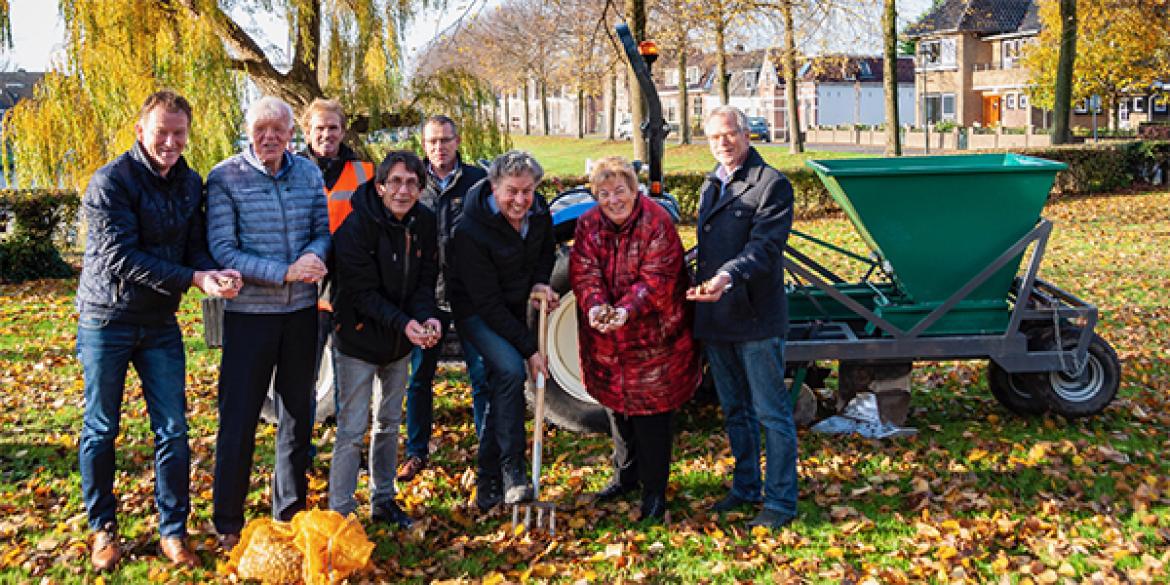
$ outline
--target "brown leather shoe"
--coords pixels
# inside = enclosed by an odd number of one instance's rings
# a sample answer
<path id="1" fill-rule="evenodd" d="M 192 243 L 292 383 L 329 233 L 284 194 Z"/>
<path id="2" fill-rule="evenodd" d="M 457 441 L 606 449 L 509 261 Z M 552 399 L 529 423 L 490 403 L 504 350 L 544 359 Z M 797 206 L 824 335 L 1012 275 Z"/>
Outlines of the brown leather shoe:
<path id="1" fill-rule="evenodd" d="M 407 458 L 398 471 L 397 480 L 403 482 L 409 482 L 420 472 L 427 466 L 426 461 L 418 457 L 412 457 Z"/>
<path id="2" fill-rule="evenodd" d="M 160 540 L 160 549 L 164 556 L 171 561 L 172 564 L 190 567 L 194 567 L 198 565 L 198 559 L 194 553 L 190 550 L 184 538 L 175 536 L 163 537 Z"/>
<path id="3" fill-rule="evenodd" d="M 94 568 L 99 571 L 111 571 L 116 567 L 121 557 L 121 553 L 117 535 L 113 531 L 107 530 L 100 530 L 95 533 L 91 556 L 91 562 Z"/>
<path id="4" fill-rule="evenodd" d="M 221 534 L 218 538 L 218 544 L 221 550 L 225 553 L 229 553 L 240 543 L 240 534 L 232 533 L 227 534 Z"/>

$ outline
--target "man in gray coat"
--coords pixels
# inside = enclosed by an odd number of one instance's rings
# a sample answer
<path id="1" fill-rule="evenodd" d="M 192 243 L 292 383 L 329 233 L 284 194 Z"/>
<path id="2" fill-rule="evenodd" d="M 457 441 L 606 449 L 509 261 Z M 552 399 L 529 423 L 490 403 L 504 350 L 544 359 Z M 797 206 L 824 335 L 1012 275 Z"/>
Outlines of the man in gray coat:
<path id="1" fill-rule="evenodd" d="M 788 179 L 765 163 L 749 142 L 746 116 L 736 108 L 726 105 L 712 110 L 705 123 L 705 134 L 718 165 L 702 186 L 698 222 L 698 279 L 701 284 L 688 291 L 688 298 L 696 302 L 695 337 L 703 342 L 724 416 L 732 453 L 736 460 L 730 494 L 714 506 L 714 511 L 726 511 L 761 502 L 760 426 L 764 433 L 767 462 L 763 488 L 763 509 L 748 525 L 778 528 L 790 523 L 797 513 L 797 444 L 791 404 L 784 381 L 784 341 L 787 331 L 787 306 L 783 274 L 783 252 L 792 225 L 793 191 Z"/>

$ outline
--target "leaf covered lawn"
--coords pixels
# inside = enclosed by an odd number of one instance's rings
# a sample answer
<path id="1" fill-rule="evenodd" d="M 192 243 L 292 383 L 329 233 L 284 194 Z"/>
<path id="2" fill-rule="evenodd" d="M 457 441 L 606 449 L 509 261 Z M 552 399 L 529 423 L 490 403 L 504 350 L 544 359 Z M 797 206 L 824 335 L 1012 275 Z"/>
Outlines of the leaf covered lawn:
<path id="1" fill-rule="evenodd" d="M 403 535 L 373 526 L 370 536 L 377 546 L 370 566 L 350 582 L 777 582 L 852 583 L 961 582 L 1048 583 L 1166 582 L 1170 577 L 1170 354 L 1170 193 L 1147 193 L 1056 202 L 1044 212 L 1057 225 L 1042 275 L 1102 308 L 1100 331 L 1116 348 L 1124 366 L 1120 396 L 1102 415 L 1087 420 L 1023 419 L 1006 412 L 987 392 L 982 362 L 919 363 L 914 373 L 913 438 L 882 442 L 800 433 L 800 515 L 793 525 L 775 533 L 745 530 L 745 514 L 716 517 L 705 510 L 724 494 L 732 464 L 715 405 L 690 406 L 678 419 L 667 528 L 637 524 L 638 499 L 598 507 L 585 496 L 608 481 L 609 438 L 551 430 L 545 444 L 545 494 L 559 505 L 557 536 L 513 529 L 504 514 L 478 515 L 470 504 L 475 445 L 467 383 L 461 369 L 444 369 L 438 378 L 433 465 L 400 491 L 403 504 L 418 519 L 414 528 Z M 133 378 L 128 387 L 118 448 L 119 520 L 128 557 L 115 574 L 100 577 L 89 569 L 85 515 L 80 496 L 76 449 L 83 404 L 79 366 L 74 358 L 73 280 L 0 285 L 0 583 L 202 582 L 228 579 L 214 550 L 210 519 L 218 352 L 203 347 L 196 301 L 188 297 L 180 317 L 187 339 L 192 458 L 192 540 L 204 563 L 195 571 L 173 569 L 158 557 L 153 504 L 152 445 L 141 394 Z M 248 511 L 255 517 L 268 512 L 266 479 L 272 468 L 273 426 L 262 426 Z M 320 449 L 310 483 L 312 506 L 324 504 L 332 428 L 319 425 L 314 438 Z M 857 247 L 852 228 L 840 218 L 802 223 L 806 232 Z"/>

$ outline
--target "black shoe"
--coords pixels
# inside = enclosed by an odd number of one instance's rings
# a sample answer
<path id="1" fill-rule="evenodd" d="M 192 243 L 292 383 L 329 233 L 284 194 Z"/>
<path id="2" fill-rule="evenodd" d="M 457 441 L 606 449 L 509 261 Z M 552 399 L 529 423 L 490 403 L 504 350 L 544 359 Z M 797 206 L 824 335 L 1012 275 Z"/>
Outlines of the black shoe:
<path id="1" fill-rule="evenodd" d="M 649 521 L 656 524 L 660 524 L 665 520 L 666 504 L 665 496 L 660 495 L 648 495 L 643 497 L 641 508 L 641 521 Z"/>
<path id="2" fill-rule="evenodd" d="M 374 505 L 371 515 L 371 520 L 376 523 L 382 523 L 391 525 L 403 529 L 408 529 L 413 525 L 413 520 L 393 500 L 386 503 Z"/>
<path id="3" fill-rule="evenodd" d="M 498 477 L 482 477 L 477 480 L 476 491 L 476 505 L 481 512 L 488 512 L 503 501 L 502 479 Z"/>
<path id="4" fill-rule="evenodd" d="M 711 506 L 712 512 L 723 513 L 749 507 L 754 507 L 756 503 L 739 497 L 732 493 L 730 493 L 718 502 Z"/>
<path id="5" fill-rule="evenodd" d="M 531 501 L 534 496 L 531 482 L 522 468 L 518 466 L 505 467 L 503 474 L 503 483 L 504 503 L 510 505 Z"/>
<path id="6" fill-rule="evenodd" d="M 614 480 L 593 495 L 594 502 L 598 503 L 612 501 L 620 498 L 626 494 L 635 491 L 638 487 L 635 485 L 624 485 L 615 481 Z"/>
<path id="7" fill-rule="evenodd" d="M 762 526 L 769 529 L 779 529 L 789 524 L 794 520 L 794 516 L 786 514 L 766 508 L 765 507 L 762 511 L 747 523 L 749 527 Z"/>

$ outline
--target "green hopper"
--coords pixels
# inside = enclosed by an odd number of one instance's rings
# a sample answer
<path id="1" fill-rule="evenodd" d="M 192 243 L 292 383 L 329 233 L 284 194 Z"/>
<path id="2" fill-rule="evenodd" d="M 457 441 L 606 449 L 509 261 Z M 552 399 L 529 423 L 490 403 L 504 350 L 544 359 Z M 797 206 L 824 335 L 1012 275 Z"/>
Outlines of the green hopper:
<path id="1" fill-rule="evenodd" d="M 1084 416 L 1102 410 L 1116 393 L 1121 368 L 1111 347 L 1092 331 L 1097 319 L 1097 309 L 1037 276 L 1052 224 L 1040 216 L 1057 173 L 1067 168 L 1065 164 L 1013 153 L 950 156 L 811 160 L 806 164 L 815 170 L 869 249 L 869 257 L 836 247 L 796 231 L 786 255 L 786 267 L 793 278 L 789 291 L 792 332 L 789 342 L 789 362 L 814 364 L 818 360 L 881 364 L 947 359 L 989 359 L 989 382 L 996 397 L 1015 412 L 1034 414 L 1049 409 L 1068 416 Z M 800 250 L 801 240 L 826 247 L 864 265 L 866 276 L 851 282 Z M 1021 272 L 1021 261 L 1030 249 L 1029 260 Z"/>

